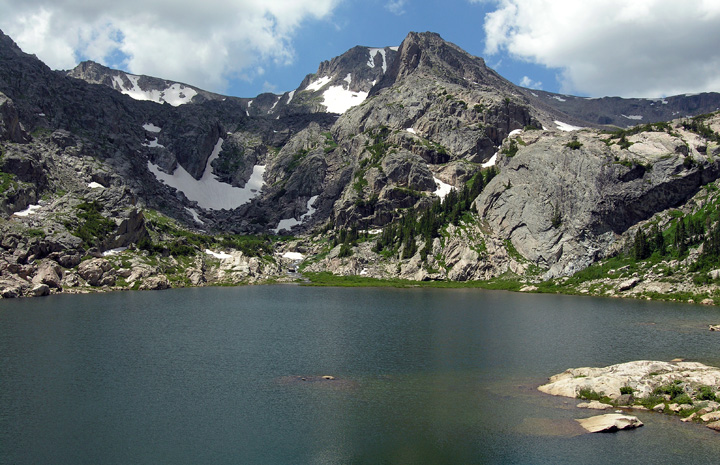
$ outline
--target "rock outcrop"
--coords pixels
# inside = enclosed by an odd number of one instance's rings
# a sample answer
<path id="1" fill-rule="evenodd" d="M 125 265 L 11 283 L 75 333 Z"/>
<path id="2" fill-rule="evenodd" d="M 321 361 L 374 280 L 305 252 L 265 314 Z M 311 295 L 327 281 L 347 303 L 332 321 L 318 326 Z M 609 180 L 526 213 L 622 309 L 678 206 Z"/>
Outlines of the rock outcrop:
<path id="1" fill-rule="evenodd" d="M 586 430 L 591 433 L 608 432 L 613 432 L 628 429 L 632 429 L 643 426 L 643 424 L 637 417 L 633 416 L 618 414 L 606 414 L 588 418 L 575 420 Z"/>
<path id="2" fill-rule="evenodd" d="M 549 383 L 538 387 L 540 391 L 548 394 L 575 398 L 583 390 L 594 391 L 605 395 L 611 398 L 618 398 L 621 394 L 621 388 L 630 386 L 635 392 L 635 397 L 647 397 L 656 389 L 662 386 L 672 384 L 676 381 L 681 381 L 689 393 L 698 386 L 720 386 L 720 369 L 695 362 L 634 361 L 601 368 L 594 368 L 588 367 L 569 369 L 562 373 L 550 377 Z"/>
<path id="3" fill-rule="evenodd" d="M 564 135 L 540 131 L 526 131 L 505 143 L 506 154 L 499 158 L 500 173 L 486 188 L 476 202 L 477 209 L 490 227 L 502 239 L 510 240 L 519 253 L 540 267 L 548 269 L 547 277 L 572 274 L 605 256 L 618 236 L 640 221 L 648 219 L 655 213 L 688 201 L 703 185 L 720 177 L 720 166 L 714 157 L 692 157 L 687 151 L 686 140 L 693 140 L 693 134 L 685 132 L 676 123 L 673 135 L 663 132 L 646 132 L 628 137 L 629 147 L 623 148 L 609 137 L 589 129 Z"/>

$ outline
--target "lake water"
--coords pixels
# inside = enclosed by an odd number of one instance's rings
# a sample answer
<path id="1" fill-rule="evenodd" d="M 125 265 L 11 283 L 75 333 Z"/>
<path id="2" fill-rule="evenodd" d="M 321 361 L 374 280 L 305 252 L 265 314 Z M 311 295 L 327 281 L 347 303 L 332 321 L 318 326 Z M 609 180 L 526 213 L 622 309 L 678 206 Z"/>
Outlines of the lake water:
<path id="1" fill-rule="evenodd" d="M 613 434 L 579 434 L 573 419 L 598 413 L 574 408 L 575 400 L 549 396 L 535 390 L 547 377 L 571 367 L 600 366 L 640 359 L 670 360 L 677 357 L 720 366 L 720 334 L 707 331 L 708 323 L 720 323 L 720 311 L 713 307 L 607 299 L 470 290 L 316 288 L 282 285 L 118 293 L 0 301 L 0 464 L 203 464 L 490 463 L 547 464 L 570 463 L 671 463 L 718 464 L 720 435 L 700 425 L 682 424 L 678 419 L 649 412 L 637 412 L 645 427 Z M 325 374 L 338 378 L 331 381 L 317 380 Z"/>

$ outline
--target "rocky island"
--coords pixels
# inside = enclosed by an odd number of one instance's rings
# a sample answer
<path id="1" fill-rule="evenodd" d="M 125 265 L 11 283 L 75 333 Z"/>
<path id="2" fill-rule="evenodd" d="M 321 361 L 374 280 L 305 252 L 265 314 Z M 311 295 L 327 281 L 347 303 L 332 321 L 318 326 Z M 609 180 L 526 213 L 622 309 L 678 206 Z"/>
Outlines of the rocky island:
<path id="1" fill-rule="evenodd" d="M 603 410 L 607 409 L 650 410 L 656 412 L 677 415 L 685 422 L 693 421 L 704 423 L 713 430 L 720 431 L 720 397 L 718 391 L 720 384 L 720 369 L 695 362 L 678 361 L 668 362 L 642 360 L 595 368 L 591 367 L 574 368 L 550 377 L 548 383 L 537 387 L 542 392 L 553 395 L 582 399 L 589 401 L 578 404 L 579 408 Z M 603 415 L 590 422 L 577 420 L 589 431 L 593 432 L 613 430 L 641 426 L 635 417 Z"/>

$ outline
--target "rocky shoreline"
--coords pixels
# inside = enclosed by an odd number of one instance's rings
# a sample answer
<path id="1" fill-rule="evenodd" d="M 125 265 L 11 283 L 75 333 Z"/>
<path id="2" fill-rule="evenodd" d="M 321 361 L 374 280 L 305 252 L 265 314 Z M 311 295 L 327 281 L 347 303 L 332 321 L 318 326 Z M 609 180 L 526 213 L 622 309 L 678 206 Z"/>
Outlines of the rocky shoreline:
<path id="1" fill-rule="evenodd" d="M 603 367 L 571 368 L 562 373 L 550 377 L 548 383 L 537 387 L 542 393 L 587 400 L 578 404 L 579 408 L 602 410 L 618 409 L 625 410 L 652 411 L 681 417 L 683 422 L 701 423 L 716 431 L 720 431 L 720 368 L 705 365 L 700 363 L 677 360 L 669 362 L 640 360 Z M 590 432 L 612 431 L 643 425 L 636 417 L 610 414 L 592 417 Z M 582 427 L 584 421 L 590 419 L 580 419 Z"/>

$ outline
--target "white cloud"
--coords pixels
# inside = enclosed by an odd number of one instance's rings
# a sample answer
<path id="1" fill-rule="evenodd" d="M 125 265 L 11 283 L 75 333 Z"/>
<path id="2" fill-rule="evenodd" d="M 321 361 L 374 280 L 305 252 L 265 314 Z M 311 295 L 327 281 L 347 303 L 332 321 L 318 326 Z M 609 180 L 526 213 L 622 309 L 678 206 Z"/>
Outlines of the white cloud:
<path id="1" fill-rule="evenodd" d="M 341 0 L 203 0 L 126 0 L 120 3 L 95 0 L 0 0 L 0 29 L 13 38 L 24 51 L 35 54 L 53 69 L 68 69 L 77 65 L 79 55 L 105 64 L 111 56 L 123 56 L 127 70 L 137 74 L 147 74 L 193 84 L 208 90 L 221 91 L 227 86 L 228 80 L 239 76 L 254 77 L 261 62 L 267 60 L 282 64 L 291 62 L 294 55 L 292 39 L 304 21 L 327 18 Z"/>
<path id="2" fill-rule="evenodd" d="M 407 0 L 390 0 L 386 5 L 386 9 L 392 13 L 397 15 L 401 15 L 405 13 L 405 5 L 407 2 Z"/>
<path id="3" fill-rule="evenodd" d="M 532 89 L 537 89 L 541 90 L 542 88 L 542 82 L 532 80 L 532 79 L 527 76 L 524 76 L 519 84 L 520 86 Z"/>
<path id="4" fill-rule="evenodd" d="M 494 3 L 496 8 L 485 16 L 486 54 L 508 52 L 515 57 L 560 70 L 560 80 L 563 92 L 588 94 L 594 96 L 612 95 L 652 97 L 704 91 L 720 91 L 720 47 L 720 2 L 713 0 L 682 2 L 674 0 L 589 0 L 581 2 L 573 0 L 487 0 L 483 3 Z"/>

